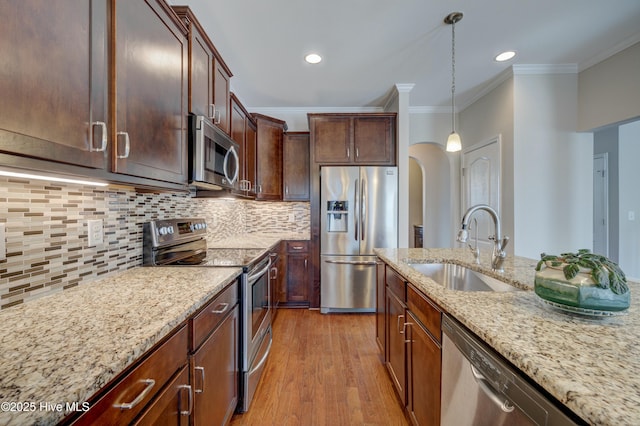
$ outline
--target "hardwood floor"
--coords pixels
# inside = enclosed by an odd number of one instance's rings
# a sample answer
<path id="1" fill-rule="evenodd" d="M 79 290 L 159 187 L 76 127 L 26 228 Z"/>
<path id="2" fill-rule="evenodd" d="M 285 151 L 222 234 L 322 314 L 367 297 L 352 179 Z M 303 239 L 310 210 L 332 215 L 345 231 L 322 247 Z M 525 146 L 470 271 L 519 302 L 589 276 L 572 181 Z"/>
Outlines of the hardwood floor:
<path id="1" fill-rule="evenodd" d="M 307 426 L 396 425 L 401 426 L 408 425 L 382 361 L 382 356 L 375 341 L 375 314 L 325 314 L 305 309 L 281 309 L 278 313 L 273 330 L 274 339 L 271 353 L 253 401 L 247 413 L 234 415 L 230 425 L 302 425 Z"/>

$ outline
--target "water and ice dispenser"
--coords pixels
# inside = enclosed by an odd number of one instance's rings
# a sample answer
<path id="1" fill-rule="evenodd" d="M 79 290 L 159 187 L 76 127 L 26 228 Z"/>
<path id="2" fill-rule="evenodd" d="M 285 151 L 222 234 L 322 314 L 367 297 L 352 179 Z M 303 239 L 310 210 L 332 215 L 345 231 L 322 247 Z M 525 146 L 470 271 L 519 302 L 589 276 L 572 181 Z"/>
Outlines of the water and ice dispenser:
<path id="1" fill-rule="evenodd" d="M 348 232 L 348 217 L 349 213 L 348 208 L 348 201 L 340 200 L 333 200 L 331 201 L 327 201 L 327 232 Z"/>

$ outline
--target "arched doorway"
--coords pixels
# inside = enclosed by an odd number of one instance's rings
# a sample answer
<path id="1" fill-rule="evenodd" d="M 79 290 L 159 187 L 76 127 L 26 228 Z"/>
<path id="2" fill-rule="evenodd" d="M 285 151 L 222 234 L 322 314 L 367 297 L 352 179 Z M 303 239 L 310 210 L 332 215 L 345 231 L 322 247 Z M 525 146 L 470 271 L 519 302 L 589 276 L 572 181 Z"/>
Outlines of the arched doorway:
<path id="1" fill-rule="evenodd" d="M 409 149 L 410 161 L 409 188 L 410 233 L 410 247 L 414 242 L 414 225 L 423 225 L 423 247 L 452 247 L 453 224 L 451 179 L 449 158 L 440 144 L 426 142 L 411 145 Z"/>

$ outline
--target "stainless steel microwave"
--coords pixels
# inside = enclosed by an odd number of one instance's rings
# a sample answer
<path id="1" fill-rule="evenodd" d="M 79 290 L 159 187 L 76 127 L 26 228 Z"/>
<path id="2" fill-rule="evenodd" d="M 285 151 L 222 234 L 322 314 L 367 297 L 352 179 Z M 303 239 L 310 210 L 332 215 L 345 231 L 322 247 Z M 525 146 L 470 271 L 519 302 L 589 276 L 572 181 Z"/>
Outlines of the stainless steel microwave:
<path id="1" fill-rule="evenodd" d="M 189 144 L 190 164 L 190 185 L 204 189 L 236 189 L 238 185 L 238 178 L 240 166 L 238 152 L 239 148 L 238 144 L 222 131 L 211 123 L 210 119 L 204 116 L 190 115 L 190 140 Z"/>

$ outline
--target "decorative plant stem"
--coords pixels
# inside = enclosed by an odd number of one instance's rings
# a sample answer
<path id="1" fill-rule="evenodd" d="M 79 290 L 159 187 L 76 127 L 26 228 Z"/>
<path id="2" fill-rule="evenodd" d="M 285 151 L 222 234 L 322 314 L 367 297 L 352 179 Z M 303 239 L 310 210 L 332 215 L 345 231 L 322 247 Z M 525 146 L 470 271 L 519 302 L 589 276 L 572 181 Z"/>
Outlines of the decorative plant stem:
<path id="1" fill-rule="evenodd" d="M 616 263 L 604 256 L 591 253 L 589 249 L 581 249 L 576 253 L 563 253 L 558 256 L 554 255 L 541 254 L 541 259 L 536 266 L 536 271 L 540 271 L 543 265 L 554 267 L 562 267 L 565 278 L 569 280 L 573 278 L 580 272 L 580 268 L 588 269 L 592 278 L 600 288 L 609 289 L 616 294 L 623 294 L 629 291 L 626 281 L 626 277 L 624 273 Z"/>

